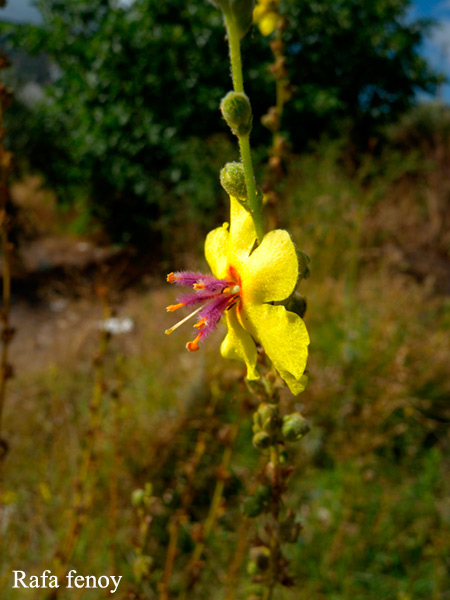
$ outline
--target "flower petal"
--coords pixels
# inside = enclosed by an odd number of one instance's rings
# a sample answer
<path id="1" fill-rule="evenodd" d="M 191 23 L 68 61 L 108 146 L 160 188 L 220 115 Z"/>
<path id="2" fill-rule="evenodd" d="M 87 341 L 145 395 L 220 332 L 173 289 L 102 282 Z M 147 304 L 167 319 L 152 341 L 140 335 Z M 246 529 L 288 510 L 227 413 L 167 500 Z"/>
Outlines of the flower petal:
<path id="1" fill-rule="evenodd" d="M 217 228 L 208 233 L 205 242 L 205 256 L 207 261 L 214 276 L 220 279 L 227 277 L 227 260 L 229 236 L 228 228 L 228 224 L 225 223 L 222 227 Z"/>
<path id="2" fill-rule="evenodd" d="M 255 343 L 249 333 L 245 331 L 239 322 L 236 315 L 236 309 L 234 308 L 226 312 L 228 331 L 227 335 L 223 341 L 221 347 L 221 353 L 224 358 L 235 359 L 245 362 L 247 369 L 247 379 L 252 380 L 259 379 L 259 375 L 256 369 L 257 353 Z"/>
<path id="3" fill-rule="evenodd" d="M 242 300 L 245 304 L 250 303 L 255 303 L 259 304 L 272 301 L 282 301 L 289 297 L 294 290 L 298 280 L 298 261 L 295 247 L 288 232 L 284 230 L 274 230 L 265 235 L 262 242 L 239 268 L 242 284 Z"/>
<path id="4" fill-rule="evenodd" d="M 228 260 L 229 264 L 237 268 L 241 261 L 246 260 L 253 248 L 256 240 L 256 233 L 252 217 L 248 211 L 242 206 L 238 200 L 230 195 L 230 223 L 231 221 L 228 254 Z"/>
<path id="5" fill-rule="evenodd" d="M 255 339 L 259 340 L 270 359 L 280 375 L 285 381 L 293 394 L 297 394 L 304 390 L 305 382 L 303 375 L 306 365 L 308 353 L 309 336 L 303 321 L 298 315 L 286 310 L 284 306 L 275 306 L 268 304 L 246 306 L 246 310 L 241 310 L 240 319 L 244 327 Z"/>
<path id="6" fill-rule="evenodd" d="M 294 378 L 290 373 L 285 372 L 282 377 L 288 386 L 290 390 L 293 395 L 298 395 L 304 391 L 308 382 L 308 378 L 305 374 L 299 379 Z"/>

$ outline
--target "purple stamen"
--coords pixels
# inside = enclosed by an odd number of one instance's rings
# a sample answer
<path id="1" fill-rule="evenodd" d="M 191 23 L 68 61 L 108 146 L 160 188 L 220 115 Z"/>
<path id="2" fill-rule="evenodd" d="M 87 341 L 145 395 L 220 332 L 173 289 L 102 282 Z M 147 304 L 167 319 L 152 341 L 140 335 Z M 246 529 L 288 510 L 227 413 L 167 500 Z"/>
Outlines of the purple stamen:
<path id="1" fill-rule="evenodd" d="M 206 338 L 215 328 L 226 310 L 235 304 L 238 299 L 240 290 L 238 285 L 233 282 L 196 272 L 181 271 L 169 274 L 167 278 L 169 282 L 181 286 L 193 288 L 191 292 L 183 294 L 177 298 L 178 305 L 168 307 L 169 310 L 176 310 L 180 305 L 191 307 L 201 303 L 205 306 L 196 309 L 192 314 L 182 320 L 173 327 L 165 332 L 169 334 L 197 313 L 198 322 L 195 327 L 199 330 L 199 334 L 195 340 L 187 345 L 188 350 L 198 350 L 198 342 Z"/>
<path id="2" fill-rule="evenodd" d="M 180 286 L 191 287 L 198 285 L 200 289 L 208 290 L 210 292 L 217 292 L 222 290 L 229 286 L 229 281 L 218 279 L 211 275 L 206 275 L 199 272 L 180 271 L 173 274 L 173 283 Z"/>
<path id="3" fill-rule="evenodd" d="M 200 321 L 204 320 L 205 326 L 201 329 L 202 335 L 202 339 L 206 338 L 216 327 L 228 306 L 232 303 L 233 294 L 223 294 L 218 298 L 208 303 L 203 310 L 198 313 L 198 320 Z"/>
<path id="4" fill-rule="evenodd" d="M 217 297 L 217 293 L 213 293 L 204 290 L 184 294 L 177 297 L 177 302 L 181 303 L 188 307 L 200 303 L 209 302 L 207 301 L 212 300 Z"/>

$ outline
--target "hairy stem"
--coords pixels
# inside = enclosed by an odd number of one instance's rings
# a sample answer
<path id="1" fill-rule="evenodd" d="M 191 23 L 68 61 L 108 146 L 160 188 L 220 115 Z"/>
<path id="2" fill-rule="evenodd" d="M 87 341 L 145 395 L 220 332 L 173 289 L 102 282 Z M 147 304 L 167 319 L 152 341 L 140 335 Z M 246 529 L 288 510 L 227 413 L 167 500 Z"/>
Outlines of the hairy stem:
<path id="1" fill-rule="evenodd" d="M 244 174 L 250 211 L 254 224 L 258 241 L 260 244 L 264 236 L 264 230 L 262 221 L 261 204 L 257 194 L 256 185 L 251 155 L 249 136 L 238 136 L 242 163 L 244 168 Z M 234 16 L 229 6 L 224 3 L 223 10 L 229 46 L 232 76 L 234 91 L 240 93 L 244 93 L 242 66 L 240 44 L 240 39 Z"/>

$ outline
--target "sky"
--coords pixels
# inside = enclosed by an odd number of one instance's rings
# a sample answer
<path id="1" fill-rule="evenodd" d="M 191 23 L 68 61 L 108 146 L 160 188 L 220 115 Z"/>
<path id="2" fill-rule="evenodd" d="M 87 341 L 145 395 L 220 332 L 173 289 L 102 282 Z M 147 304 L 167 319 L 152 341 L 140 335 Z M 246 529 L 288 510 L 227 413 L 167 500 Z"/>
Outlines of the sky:
<path id="1" fill-rule="evenodd" d="M 421 17 L 432 17 L 438 21 L 437 27 L 433 30 L 423 46 L 422 52 L 432 66 L 443 72 L 450 79 L 450 0 L 415 0 L 412 5 L 410 14 L 412 18 Z M 0 11 L 2 19 L 20 22 L 39 22 L 40 15 L 38 11 L 33 5 L 33 0 L 7 0 L 7 6 Z M 450 104 L 450 82 L 442 86 L 440 97 Z M 122 0 L 125 5 L 133 0 Z"/>
<path id="2" fill-rule="evenodd" d="M 437 21 L 437 25 L 431 33 L 429 37 L 425 42 L 423 48 L 423 53 L 431 65 L 448 76 L 450 81 L 450 0 L 417 0 L 413 4 L 411 12 L 412 17 L 431 17 Z M 450 104 L 450 82 L 442 86 L 440 93 L 441 98 Z"/>

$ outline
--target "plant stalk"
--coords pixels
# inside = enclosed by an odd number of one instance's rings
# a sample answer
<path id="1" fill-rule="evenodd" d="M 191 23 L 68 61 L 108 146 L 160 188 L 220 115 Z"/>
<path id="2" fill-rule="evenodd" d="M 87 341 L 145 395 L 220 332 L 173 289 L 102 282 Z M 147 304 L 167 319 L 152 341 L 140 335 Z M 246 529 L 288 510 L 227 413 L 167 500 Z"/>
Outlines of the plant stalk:
<path id="1" fill-rule="evenodd" d="M 258 198 L 250 148 L 249 135 L 244 136 L 238 136 L 241 158 L 244 169 L 244 174 L 250 213 L 254 223 L 258 243 L 261 244 L 264 236 L 264 231 L 262 219 L 260 198 Z M 228 40 L 234 91 L 240 93 L 244 93 L 243 78 L 239 33 L 236 24 L 234 16 L 230 7 L 224 3 L 223 7 L 223 11 Z"/>

